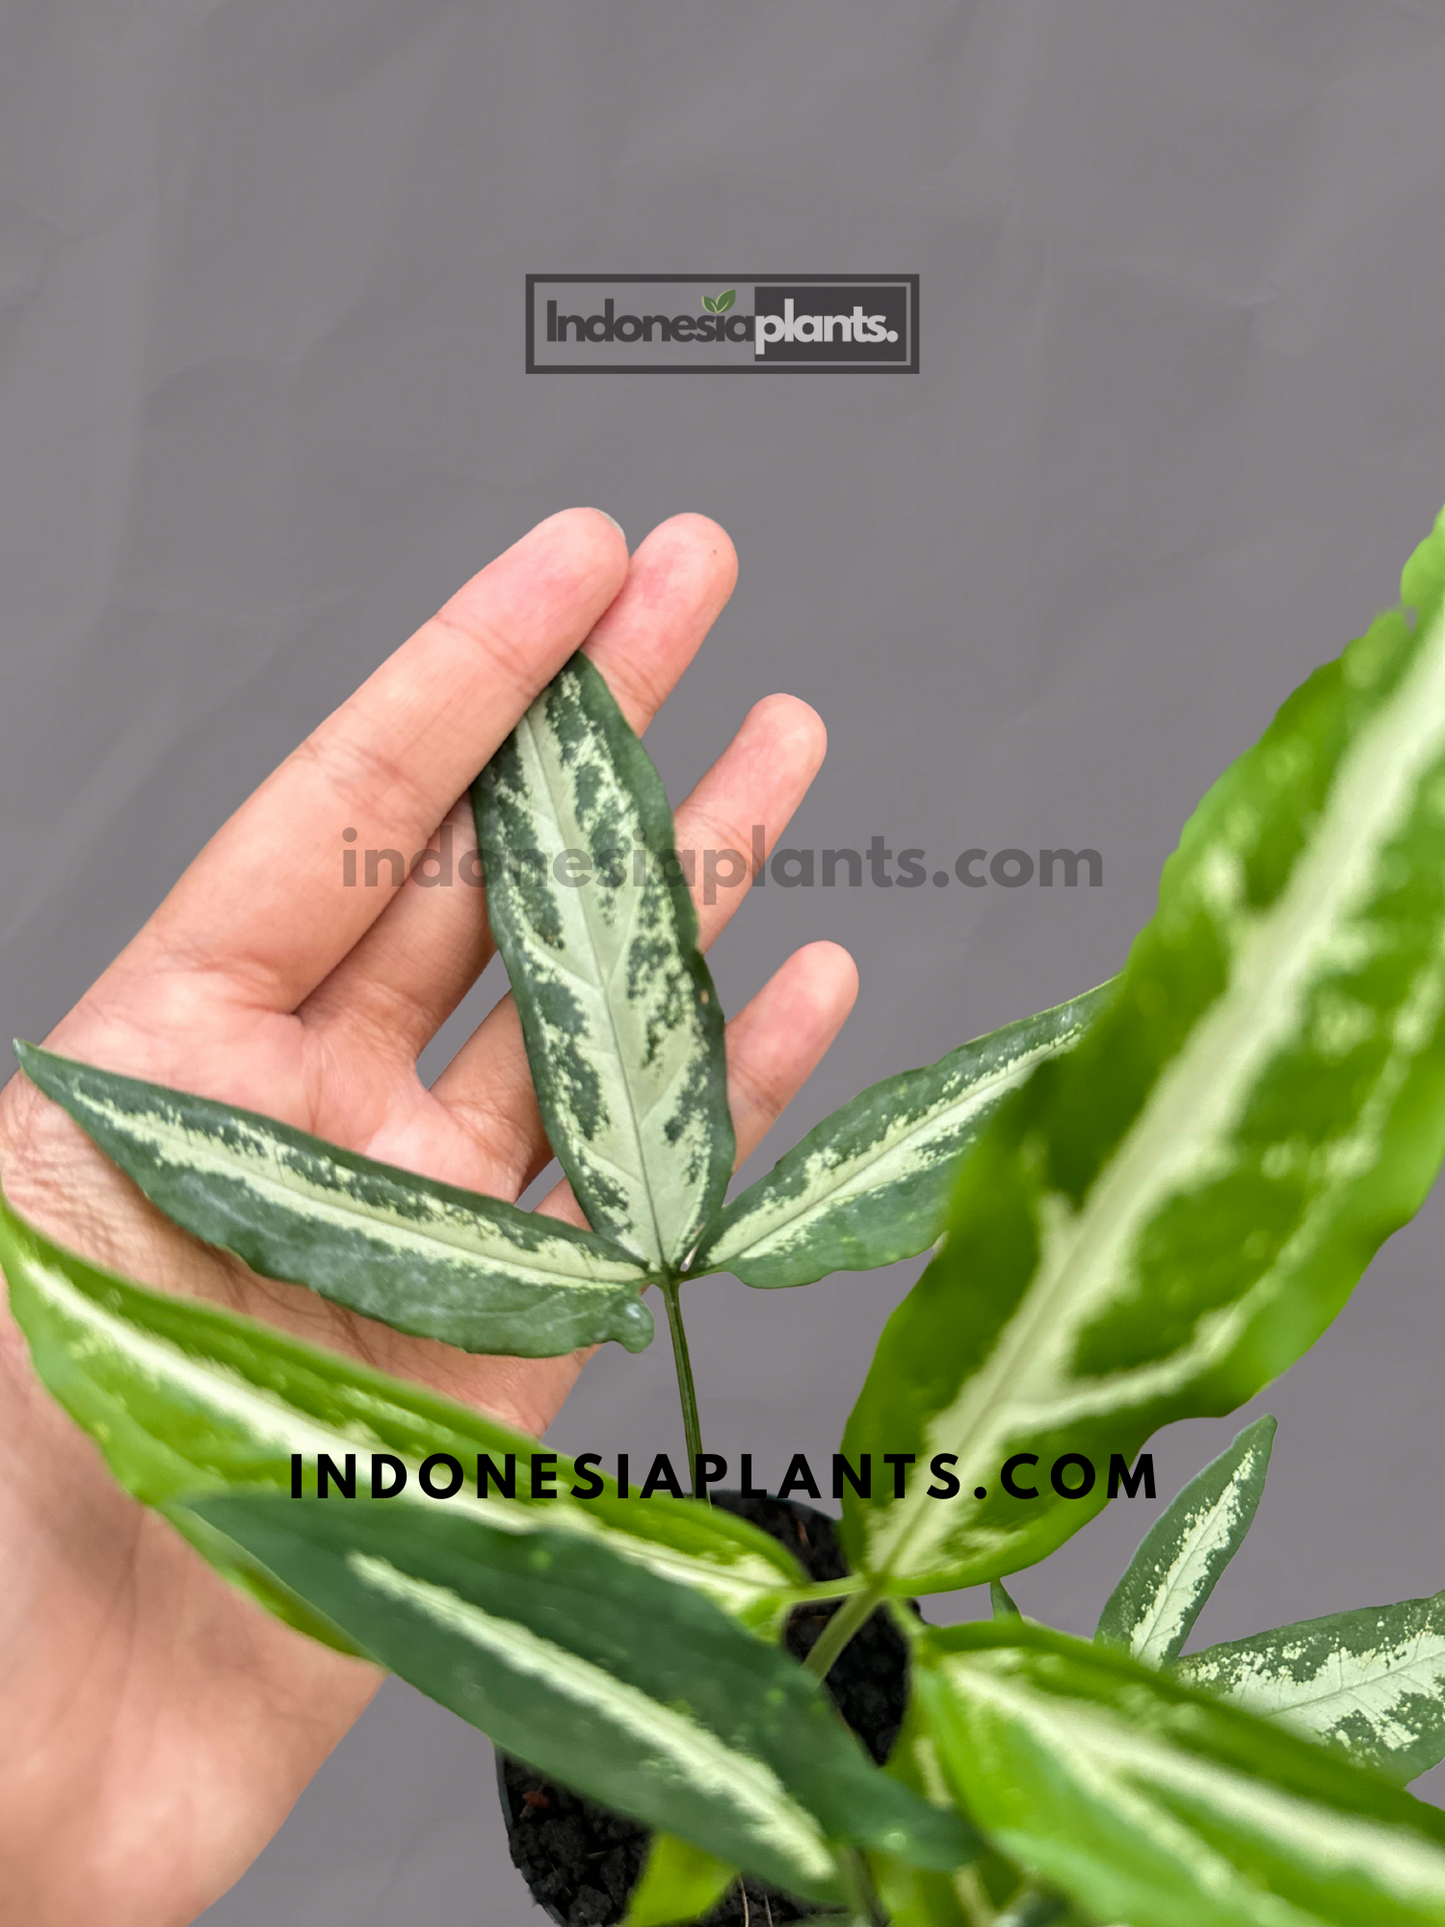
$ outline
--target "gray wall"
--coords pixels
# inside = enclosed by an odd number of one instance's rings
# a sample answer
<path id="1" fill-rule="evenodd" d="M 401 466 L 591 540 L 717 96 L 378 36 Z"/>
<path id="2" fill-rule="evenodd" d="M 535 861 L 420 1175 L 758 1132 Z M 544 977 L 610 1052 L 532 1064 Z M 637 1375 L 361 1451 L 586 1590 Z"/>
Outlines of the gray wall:
<path id="1" fill-rule="evenodd" d="M 1191 804 L 1306 671 L 1361 629 L 1445 497 L 1445 384 L 1440 380 L 1445 44 L 1439 7 L 1282 0 L 727 1 L 515 0 L 486 8 L 408 0 L 28 0 L 0 21 L 0 1034 L 41 1035 L 130 934 L 211 830 L 315 721 L 478 564 L 559 505 L 598 502 L 638 536 L 677 508 L 717 515 L 742 552 L 739 593 L 650 741 L 674 795 L 716 754 L 752 699 L 781 687 L 814 701 L 831 727 L 832 757 L 790 841 L 928 848 L 1091 843 L 1105 856 L 1101 890 L 758 891 L 715 955 L 723 1000 L 734 1009 L 797 942 L 827 934 L 854 949 L 864 990 L 844 1040 L 780 1129 L 778 1149 L 861 1084 L 1097 981 L 1119 965 Z M 1282 1422 L 1261 1523 L 1200 1628 L 1209 1638 L 1445 1584 L 1428 1415 L 1441 1334 L 1442 1213 L 1434 1204 L 1384 1252 L 1337 1326 L 1263 1402 Z M 504 1855 L 485 1741 L 394 1682 L 320 1774 L 271 1850 L 206 1918 L 210 1927 L 519 1927 L 536 1918 Z M 522 284 L 528 270 L 705 270 L 711 266 L 922 275 L 923 371 L 914 377 L 561 379 L 523 374 Z M 909 1267 L 769 1296 L 725 1280 L 696 1290 L 694 1342 L 710 1439 L 761 1455 L 833 1448 L 882 1321 L 915 1274 Z M 650 1452 L 676 1436 L 665 1346 L 597 1359 L 554 1431 L 563 1446 Z M 1121 1503 L 1016 1588 L 1025 1610 L 1085 1632 L 1146 1517 Z M 1168 1490 L 1230 1437 L 1242 1418 L 1177 1427 L 1154 1448 Z"/>

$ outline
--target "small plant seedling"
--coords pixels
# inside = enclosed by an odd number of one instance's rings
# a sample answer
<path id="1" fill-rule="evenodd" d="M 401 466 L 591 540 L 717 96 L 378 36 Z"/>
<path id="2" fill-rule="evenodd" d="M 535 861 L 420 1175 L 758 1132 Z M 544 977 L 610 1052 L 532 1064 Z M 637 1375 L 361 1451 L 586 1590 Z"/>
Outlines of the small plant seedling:
<path id="1" fill-rule="evenodd" d="M 636 1352 L 652 1341 L 651 1288 L 666 1309 L 693 1485 L 706 1464 L 682 1304 L 720 1271 L 766 1290 L 935 1252 L 886 1327 L 841 1444 L 844 1579 L 810 1582 L 783 1545 L 704 1499 L 628 1493 L 585 1463 L 518 1475 L 535 1443 L 475 1411 L 220 1310 L 158 1294 L 64 1252 L 5 1206 L 0 1254 L 38 1372 L 134 1495 L 162 1511 L 208 1561 L 294 1626 L 394 1670 L 547 1776 L 656 1830 L 627 1920 L 636 1927 L 704 1917 L 741 1873 L 872 1927 L 1011 1927 L 1047 1921 L 1169 1927 L 1445 1926 L 1445 1818 L 1403 1788 L 1445 1755 L 1445 1594 L 1327 1617 L 1189 1653 L 1196 1618 L 1256 1516 L 1276 1427 L 1258 1418 L 1180 1493 L 1147 1534 L 1086 1643 L 1029 1619 L 1005 1583 L 1058 1547 L 1109 1501 L 1105 1480 L 1038 1476 L 1028 1497 L 1001 1468 L 1130 1465 L 1161 1425 L 1242 1406 L 1303 1353 L 1337 1313 L 1381 1242 L 1419 1208 L 1445 1156 L 1445 515 L 1404 571 L 1402 603 L 1307 681 L 1201 802 L 1164 870 L 1157 911 L 1112 982 L 863 1091 L 734 1199 L 723 1024 L 659 778 L 595 668 L 579 654 L 547 688 L 473 788 L 490 920 L 513 986 L 543 1121 L 589 1230 L 370 1161 L 272 1120 L 19 1045 L 22 1066 L 173 1221 L 253 1267 L 391 1325 L 473 1351 L 547 1357 L 611 1339 Z M 820 1685 L 854 1636 L 881 1610 L 909 1643 L 909 1706 L 887 1767 L 878 1768 L 840 1722 Z M 993 1618 L 940 1629 L 907 1609 L 910 1597 L 987 1585 Z M 834 1610 L 803 1666 L 779 1642 L 790 1613 L 825 1601 Z"/>

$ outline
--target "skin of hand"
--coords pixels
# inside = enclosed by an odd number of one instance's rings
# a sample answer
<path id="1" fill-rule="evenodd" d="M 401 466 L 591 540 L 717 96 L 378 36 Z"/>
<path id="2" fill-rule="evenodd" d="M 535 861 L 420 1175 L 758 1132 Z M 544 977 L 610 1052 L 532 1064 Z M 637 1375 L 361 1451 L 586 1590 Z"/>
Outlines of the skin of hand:
<path id="1" fill-rule="evenodd" d="M 493 954 L 478 889 L 342 889 L 342 829 L 357 829 L 357 846 L 417 850 L 450 822 L 458 860 L 475 842 L 466 788 L 550 677 L 584 643 L 635 728 L 643 729 L 676 683 L 732 590 L 737 566 L 727 535 L 701 516 L 664 522 L 632 556 L 611 518 L 583 508 L 549 518 L 471 580 L 292 755 L 213 838 L 141 931 L 46 1041 L 64 1054 L 269 1114 L 367 1155 L 510 1200 L 550 1161 L 511 997 L 501 1000 L 430 1089 L 417 1077 L 417 1057 Z M 381 1674 L 289 1631 L 218 1579 L 163 1522 L 120 1491 L 87 1438 L 40 1387 L 8 1311 L 0 1310 L 0 1850 L 8 1917 L 32 1927 L 183 1927 L 234 1882 L 280 1826 L 301 1790 L 372 1697 Z M 238 1310 L 484 1409 L 537 1435 L 552 1421 L 584 1361 L 476 1357 L 393 1332 L 295 1287 L 268 1281 L 168 1224 L 48 1100 L 17 1075 L 0 1094 L 0 1179 L 17 1208 L 64 1244 L 146 1283 Z M 729 1086 L 740 1160 L 750 1152 L 837 1035 L 857 992 L 851 959 L 822 942 L 798 951 L 728 1025 Z M 823 724 L 804 703 L 777 695 L 760 701 L 676 815 L 678 847 L 749 850 L 752 823 L 779 834 L 823 760 Z M 697 907 L 706 946 L 748 892 L 734 888 Z M 541 1209 L 584 1223 L 565 1185 Z"/>

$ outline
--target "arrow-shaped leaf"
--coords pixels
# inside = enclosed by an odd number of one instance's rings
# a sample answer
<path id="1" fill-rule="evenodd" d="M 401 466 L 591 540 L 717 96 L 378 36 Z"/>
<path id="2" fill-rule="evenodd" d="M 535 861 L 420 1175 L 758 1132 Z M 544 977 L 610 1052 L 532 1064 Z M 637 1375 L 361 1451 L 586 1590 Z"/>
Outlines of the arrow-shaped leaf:
<path id="1" fill-rule="evenodd" d="M 598 1801 L 679 1836 L 730 1864 L 818 1900 L 837 1896 L 831 1843 L 876 1844 L 938 1866 L 968 1857 L 972 1837 L 956 1815 L 937 1812 L 876 1769 L 836 1715 L 821 1686 L 782 1650 L 746 1632 L 703 1596 L 617 1555 L 610 1543 L 544 1528 L 520 1538 L 483 1521 L 440 1511 L 234 1494 L 197 1501 L 198 1513 L 389 1668 L 490 1735 L 499 1746 Z"/>
<path id="2" fill-rule="evenodd" d="M 671 816 L 658 775 L 596 668 L 578 654 L 540 696 L 477 781 L 473 793 L 492 924 L 516 996 L 537 1094 L 552 1146 L 595 1230 L 618 1241 L 649 1266 L 682 1265 L 721 1203 L 732 1168 L 734 1138 L 727 1098 L 722 1012 L 697 943 L 696 913 L 673 843 Z"/>
<path id="3" fill-rule="evenodd" d="M 1095 1639 L 1121 1648 L 1148 1665 L 1163 1666 L 1178 1656 L 1214 1586 L 1246 1537 L 1262 1495 L 1277 1421 L 1266 1415 L 1240 1432 L 1229 1448 L 1186 1485 L 1145 1536 L 1100 1616 Z"/>
<path id="4" fill-rule="evenodd" d="M 624 1554 L 702 1589 L 734 1615 L 759 1625 L 775 1623 L 792 1587 L 807 1584 L 801 1570 L 776 1540 L 723 1510 L 665 1497 L 622 1500 L 610 1479 L 593 1499 L 572 1496 L 572 1485 L 587 1482 L 566 1457 L 556 1458 L 556 1498 L 531 1497 L 530 1458 L 539 1444 L 470 1409 L 234 1314 L 142 1288 L 55 1246 L 0 1201 L 0 1252 L 14 1314 L 46 1388 L 98 1444 L 114 1476 L 135 1497 L 153 1506 L 234 1486 L 291 1490 L 291 1454 L 303 1453 L 313 1482 L 317 1452 L 329 1453 L 339 1467 L 353 1454 L 363 1486 L 374 1454 L 393 1454 L 409 1472 L 396 1506 L 436 1509 L 443 1502 L 421 1496 L 417 1469 L 432 1454 L 450 1454 L 464 1470 L 465 1488 L 446 1508 L 472 1510 L 520 1534 L 546 1525 L 590 1537 L 607 1534 Z M 485 1501 L 474 1497 L 479 1454 L 504 1474 L 509 1453 L 516 1461 L 515 1500 L 503 1498 L 490 1479 Z M 245 1585 L 251 1578 L 212 1542 L 197 1548 Z"/>
<path id="5" fill-rule="evenodd" d="M 198 1237 L 233 1251 L 260 1274 L 308 1286 L 327 1298 L 394 1327 L 476 1352 L 547 1357 L 613 1338 L 635 1353 L 652 1341 L 653 1317 L 639 1297 L 645 1270 L 594 1235 L 491 1198 L 378 1163 L 263 1116 L 70 1060 L 26 1044 L 15 1045 L 26 1074 L 68 1113 L 168 1216 Z"/>
<path id="6" fill-rule="evenodd" d="M 963 1497 L 940 1504 L 917 1478 L 903 1501 L 845 1499 L 850 1561 L 898 1592 L 955 1587 L 1021 1568 L 1050 1552 L 1107 1502 L 1105 1470 L 1169 1420 L 1233 1409 L 1300 1356 L 1338 1311 L 1379 1243 L 1420 1206 L 1445 1151 L 1445 517 L 1405 570 L 1405 603 L 1291 696 L 1262 740 L 1219 781 L 1197 810 L 1163 876 L 1158 913 L 1136 942 L 1115 995 L 1074 1049 L 1043 1064 L 969 1153 L 943 1249 L 886 1328 L 844 1448 L 954 1455 Z M 1018 1501 L 1001 1490 L 1000 1469 L 1015 1452 L 1087 1458 L 1099 1473 L 1089 1494 Z"/>
<path id="7" fill-rule="evenodd" d="M 1340 1750 L 1351 1759 L 1402 1785 L 1445 1759 L 1445 1593 L 1373 1609 L 1360 1609 L 1293 1624 L 1181 1657 L 1173 1668 L 1173 1676 Z"/>
<path id="8" fill-rule="evenodd" d="M 836 1271 L 873 1268 L 922 1252 L 941 1235 L 962 1154 L 978 1137 L 1004 1097 L 1023 1083 L 1039 1063 L 1073 1045 L 1113 991 L 1110 984 L 965 1044 L 930 1066 L 896 1075 L 865 1090 L 808 1133 L 771 1170 L 730 1204 L 695 1262 L 694 1270 L 731 1271 L 750 1286 L 771 1287 L 805 1285 Z"/>
<path id="9" fill-rule="evenodd" d="M 1438 1927 L 1445 1922 L 1445 1816 L 1310 1744 L 1115 1653 L 1023 1621 L 929 1630 L 913 1649 L 921 1712 L 954 1795 L 1004 1851 L 1103 1920 L 1148 1927 Z"/>

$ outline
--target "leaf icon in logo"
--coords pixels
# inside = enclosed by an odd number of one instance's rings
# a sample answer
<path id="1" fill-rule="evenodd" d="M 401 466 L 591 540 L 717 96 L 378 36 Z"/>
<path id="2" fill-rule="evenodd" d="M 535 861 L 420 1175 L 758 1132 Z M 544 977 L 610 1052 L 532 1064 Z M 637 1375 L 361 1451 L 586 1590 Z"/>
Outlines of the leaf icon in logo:
<path id="1" fill-rule="evenodd" d="M 716 298 L 715 307 L 715 312 L 722 313 L 731 309 L 735 303 L 736 295 L 736 289 L 729 289 Z"/>
<path id="2" fill-rule="evenodd" d="M 710 313 L 715 313 L 719 311 L 719 306 L 717 301 L 711 296 L 706 294 L 702 296 L 702 303 L 705 310 Z"/>

